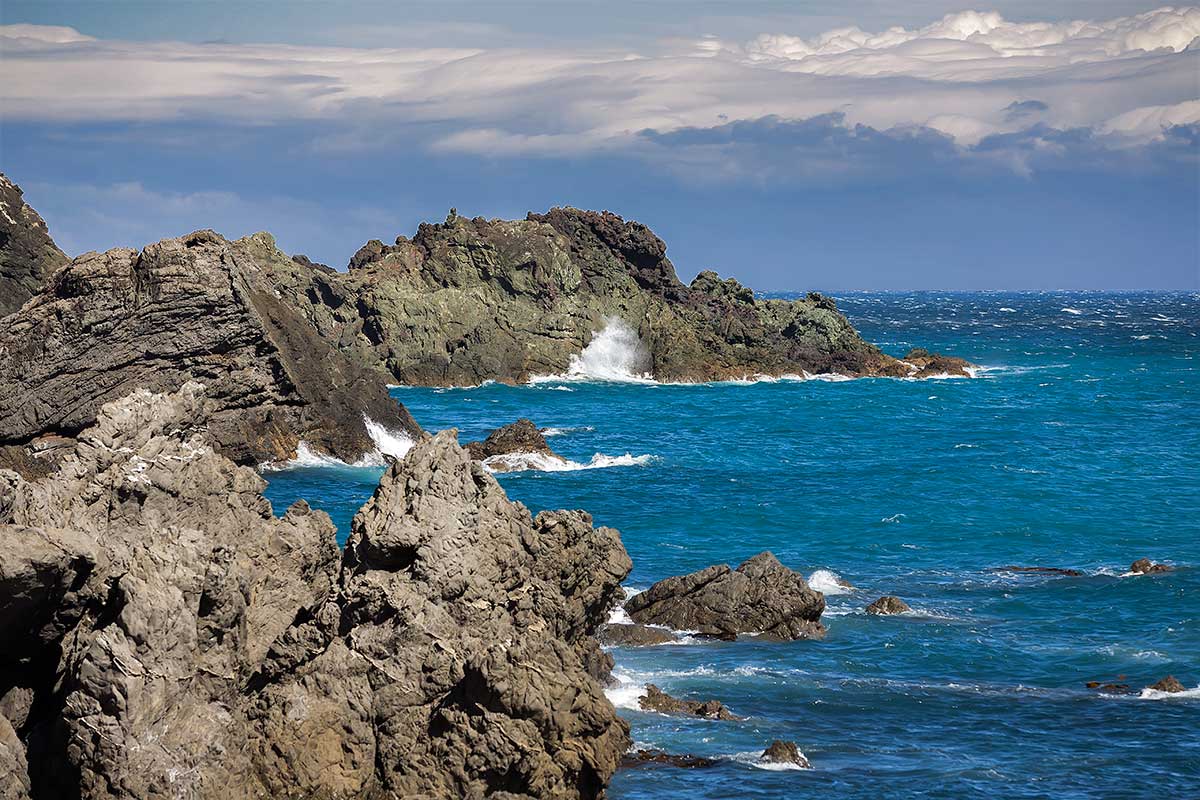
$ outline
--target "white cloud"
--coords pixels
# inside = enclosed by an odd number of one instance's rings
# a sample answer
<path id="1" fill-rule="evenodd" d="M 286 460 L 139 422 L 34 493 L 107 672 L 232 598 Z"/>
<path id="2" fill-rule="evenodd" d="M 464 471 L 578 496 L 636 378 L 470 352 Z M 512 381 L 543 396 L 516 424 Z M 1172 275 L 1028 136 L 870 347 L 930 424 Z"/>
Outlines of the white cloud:
<path id="1" fill-rule="evenodd" d="M 738 43 L 709 38 L 641 53 L 585 48 L 345 48 L 278 45 L 97 41 L 69 29 L 26 25 L 0 26 L 5 77 L 0 92 L 6 118 L 74 121 L 221 118 L 247 123 L 329 120 L 349 128 L 392 130 L 417 122 L 439 131 L 431 149 L 495 155 L 558 155 L 635 145 L 643 129 L 664 133 L 769 117 L 803 119 L 837 111 L 848 126 L 863 124 L 881 130 L 910 126 L 932 127 L 968 149 L 991 135 L 1019 132 L 1034 123 L 1060 129 L 1086 127 L 1133 144 L 1161 138 L 1164 126 L 1198 122 L 1200 8 L 1164 8 L 1106 21 L 1010 23 L 994 12 L 960 12 L 921 28 L 865 32 L 855 27 L 835 29 L 808 39 L 775 33 Z M 368 144 L 373 136 L 324 131 L 325 146 Z M 1013 113 L 1014 104 L 1037 112 Z"/>

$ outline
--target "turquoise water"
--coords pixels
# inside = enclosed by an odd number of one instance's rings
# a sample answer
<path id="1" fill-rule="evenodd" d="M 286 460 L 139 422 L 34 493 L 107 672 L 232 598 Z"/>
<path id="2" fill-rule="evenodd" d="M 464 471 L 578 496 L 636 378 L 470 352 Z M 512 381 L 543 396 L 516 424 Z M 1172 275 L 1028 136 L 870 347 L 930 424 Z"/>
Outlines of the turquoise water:
<path id="1" fill-rule="evenodd" d="M 977 380 L 796 382 L 683 386 L 557 382 L 463 390 L 397 389 L 393 392 L 428 430 L 457 427 L 464 442 L 522 415 L 565 431 L 549 443 L 572 460 L 586 464 L 594 454 L 652 456 L 641 465 L 499 477 L 508 493 L 533 508 L 583 508 L 620 531 L 635 566 L 626 584 L 631 590 L 714 563 L 736 563 L 766 548 L 804 575 L 827 569 L 856 585 L 855 592 L 828 596 L 828 639 L 816 643 L 705 642 L 613 651 L 622 685 L 611 693 L 639 745 L 722 758 L 711 770 L 645 768 L 618 772 L 610 791 L 613 798 L 1102 798 L 1200 795 L 1200 693 L 1169 699 L 1099 696 L 1083 684 L 1122 676 L 1137 689 L 1173 673 L 1189 687 L 1200 685 L 1200 301 L 1195 294 L 918 294 L 841 295 L 837 302 L 865 336 L 895 355 L 921 344 L 989 366 Z M 300 496 L 329 511 L 345 536 L 351 516 L 373 489 L 380 470 L 325 466 L 267 473 L 277 512 Z M 744 722 L 694 721 L 629 709 L 646 681 L 680 697 L 723 700 Z M 793 739 L 814 765 L 809 771 L 768 771 L 747 763 L 774 738 Z M 885 592 L 907 599 L 916 615 L 880 619 L 860 613 L 864 605 Z M 988 568 L 1011 564 L 1074 567 L 1085 577 L 1022 577 Z M 1150 577 L 1120 577 L 1142 555 L 1178 566 L 1174 573 Z"/>

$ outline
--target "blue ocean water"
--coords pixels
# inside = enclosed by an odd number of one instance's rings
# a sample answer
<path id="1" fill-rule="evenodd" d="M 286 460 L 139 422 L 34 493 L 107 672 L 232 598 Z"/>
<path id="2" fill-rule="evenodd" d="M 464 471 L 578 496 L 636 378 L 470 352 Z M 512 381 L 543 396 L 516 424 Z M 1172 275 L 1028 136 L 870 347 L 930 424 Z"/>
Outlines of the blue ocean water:
<path id="1" fill-rule="evenodd" d="M 1117 680 L 1139 688 L 1173 673 L 1190 688 L 1200 685 L 1200 296 L 1193 294 L 861 294 L 838 296 L 838 304 L 866 337 L 897 356 L 915 344 L 962 356 L 987 367 L 976 380 L 789 381 L 685 386 L 554 381 L 519 387 L 490 385 L 468 390 L 394 389 L 427 430 L 457 427 L 464 442 L 522 415 L 562 431 L 550 444 L 572 460 L 587 464 L 595 454 L 651 456 L 634 465 L 550 473 L 526 472 L 499 476 L 508 493 L 533 508 L 582 508 L 620 531 L 634 563 L 629 590 L 715 563 L 735 564 L 765 549 L 804 575 L 830 571 L 858 588 L 828 597 L 828 638 L 819 642 L 703 642 L 613 651 L 622 685 L 610 694 L 631 724 L 637 746 L 719 757 L 711 769 L 639 768 L 617 773 L 612 798 L 1077 798 L 1200 797 L 1200 688 L 1183 697 L 1104 696 L 1084 687 L 1087 680 Z M 279 513 L 300 496 L 329 511 L 345 536 L 351 516 L 373 489 L 380 470 L 329 466 L 268 473 L 268 495 Z M 649 681 L 680 697 L 722 700 L 745 722 L 689 720 L 636 711 L 636 694 Z M 813 763 L 810 771 L 774 771 L 754 767 L 753 758 L 774 738 L 794 740 Z M 915 615 L 877 619 L 861 609 L 881 594 L 897 594 L 914 606 Z M 989 569 L 1012 564 L 1078 568 L 1084 577 L 1022 576 Z M 1144 556 L 1178 567 L 1164 576 L 1122 577 L 1132 560 Z"/>

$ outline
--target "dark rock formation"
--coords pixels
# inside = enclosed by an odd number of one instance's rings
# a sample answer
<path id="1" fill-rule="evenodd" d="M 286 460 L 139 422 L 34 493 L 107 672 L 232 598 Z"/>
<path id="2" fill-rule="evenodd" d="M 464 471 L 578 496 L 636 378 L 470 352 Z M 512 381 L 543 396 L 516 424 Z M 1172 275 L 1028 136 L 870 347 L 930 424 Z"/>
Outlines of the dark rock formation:
<path id="1" fill-rule="evenodd" d="M 471 457 L 481 461 L 503 456 L 511 460 L 499 459 L 489 462 L 489 466 L 495 471 L 506 471 L 527 468 L 527 464 L 521 460 L 520 456 L 539 455 L 561 461 L 565 461 L 549 447 L 540 429 L 530 420 L 522 418 L 515 422 L 492 431 L 484 441 L 467 443 L 465 447 Z"/>
<path id="2" fill-rule="evenodd" d="M 923 348 L 913 348 L 901 360 L 915 369 L 910 376 L 916 378 L 926 378 L 938 376 L 973 377 L 972 372 L 975 366 L 964 359 L 930 352 Z"/>
<path id="3" fill-rule="evenodd" d="M 597 633 L 597 638 L 603 645 L 624 646 L 646 646 L 669 643 L 678 641 L 678 637 L 672 632 L 664 628 L 637 624 L 621 623 L 609 623 L 602 626 Z"/>
<path id="4" fill-rule="evenodd" d="M 1084 573 L 1078 570 L 1065 568 L 1048 567 L 1040 566 L 1020 566 L 1008 565 L 994 568 L 990 571 L 1054 575 L 1074 577 L 1082 576 Z"/>
<path id="5" fill-rule="evenodd" d="M 1186 687 L 1177 679 L 1173 676 L 1169 675 L 1153 684 L 1147 688 L 1157 691 L 1172 693 L 1178 693 L 1186 691 Z"/>
<path id="6" fill-rule="evenodd" d="M 281 518 L 273 517 L 260 476 L 214 452 L 194 427 L 205 413 L 198 385 L 188 384 L 174 396 L 140 392 L 104 407 L 54 474 L 36 483 L 0 471 L 0 766 L 42 797 L 120 798 L 175 797 L 471 797 L 598 798 L 629 744 L 628 731 L 587 670 L 599 648 L 591 636 L 617 597 L 630 564 L 615 531 L 595 527 L 583 512 L 544 512 L 533 518 L 455 443 L 453 431 L 426 438 L 389 471 L 355 521 L 346 552 L 340 555 L 329 518 L 299 502 Z"/>
<path id="7" fill-rule="evenodd" d="M 621 764 L 621 768 L 633 768 L 654 765 L 661 765 L 689 769 L 706 768 L 715 766 L 720 762 L 716 759 L 688 754 L 672 754 L 659 750 L 639 749 L 624 755 Z"/>
<path id="8" fill-rule="evenodd" d="M 750 633 L 777 639 L 821 638 L 826 630 L 819 620 L 825 606 L 824 596 L 809 587 L 803 576 L 785 567 L 768 551 L 746 561 L 735 570 L 726 565 L 713 566 L 687 575 L 665 579 L 629 599 L 625 605 L 626 611 L 635 622 L 668 626 L 673 629 L 697 631 L 700 635 L 731 639 L 739 634 Z"/>
<path id="9" fill-rule="evenodd" d="M 1090 681 L 1086 683 L 1086 687 L 1106 694 L 1129 694 L 1133 691 L 1128 683 L 1122 682 L 1126 680 L 1126 676 L 1120 675 L 1113 681 Z"/>
<path id="10" fill-rule="evenodd" d="M 67 263 L 68 259 L 50 237 L 45 222 L 23 199 L 21 189 L 4 175 L 0 173 L 0 318 L 20 308 L 24 302 L 39 290 L 48 276 L 56 269 Z"/>
<path id="11" fill-rule="evenodd" d="M 371 240 L 351 258 L 349 275 L 332 275 L 295 266 L 282 270 L 278 281 L 289 303 L 300 309 L 325 337 L 366 364 L 384 364 L 399 383 L 429 385 L 473 385 L 487 379 L 518 383 L 533 375 L 562 373 L 611 319 L 620 320 L 638 334 L 646 354 L 637 371 L 649 371 L 660 380 L 684 381 L 738 378 L 753 374 L 822 373 L 905 376 L 922 368 L 904 364 L 863 341 L 830 299 L 816 294 L 794 301 L 760 299 L 736 282 L 704 271 L 687 287 L 678 280 L 664 243 L 643 225 L 609 213 L 556 208 L 520 221 L 468 219 L 451 214 L 443 224 L 422 224 L 413 238 L 398 237 L 394 246 Z"/>
<path id="12" fill-rule="evenodd" d="M 788 764 L 807 769 L 811 769 L 811 764 L 793 741 L 774 740 L 761 755 L 760 760 L 765 763 Z"/>
<path id="13" fill-rule="evenodd" d="M 728 710 L 721 702 L 716 700 L 700 701 L 685 700 L 672 697 L 653 684 L 648 684 L 646 688 L 646 694 L 638 698 L 639 707 L 645 710 L 668 714 L 679 714 L 717 720 L 737 720 L 742 719 Z"/>
<path id="14" fill-rule="evenodd" d="M 892 615 L 905 613 L 913 611 L 908 604 L 898 597 L 889 595 L 881 597 L 868 605 L 865 610 L 868 614 L 879 615 Z"/>
<path id="15" fill-rule="evenodd" d="M 1173 568 L 1168 565 L 1158 563 L 1154 563 L 1149 559 L 1145 558 L 1141 558 L 1132 563 L 1130 567 L 1131 572 L 1139 574 L 1152 574 L 1172 571 Z"/>
<path id="16" fill-rule="evenodd" d="M 416 437 L 420 430 L 409 414 L 388 396 L 382 374 L 354 363 L 327 342 L 277 294 L 270 273 L 279 263 L 299 267 L 276 249 L 270 236 L 261 233 L 233 243 L 208 230 L 164 241 L 143 249 L 84 254 L 53 275 L 44 291 L 0 325 L 0 444 L 23 444 L 46 432 L 73 435 L 92 423 L 101 405 L 136 390 L 174 391 L 190 379 L 203 383 L 211 406 L 206 435 L 224 454 L 242 464 L 293 457 L 301 439 L 315 449 L 352 462 L 375 449 L 365 418 L 399 434 Z"/>

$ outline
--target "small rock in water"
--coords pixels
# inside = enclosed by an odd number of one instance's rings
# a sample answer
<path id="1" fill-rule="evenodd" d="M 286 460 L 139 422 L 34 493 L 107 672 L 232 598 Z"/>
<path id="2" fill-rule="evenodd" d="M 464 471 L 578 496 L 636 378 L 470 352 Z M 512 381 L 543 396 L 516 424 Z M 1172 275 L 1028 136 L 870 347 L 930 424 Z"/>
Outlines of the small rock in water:
<path id="1" fill-rule="evenodd" d="M 811 769 L 811 764 L 794 742 L 790 741 L 775 740 L 760 756 L 760 761 L 767 763 L 792 764 L 807 769 Z"/>
<path id="2" fill-rule="evenodd" d="M 1130 572 L 1141 574 L 1145 574 L 1160 573 L 1172 571 L 1173 568 L 1167 565 L 1159 563 L 1153 563 L 1149 558 L 1141 558 L 1132 563 L 1130 567 Z"/>
<path id="3" fill-rule="evenodd" d="M 667 629 L 645 625 L 625 623 L 609 623 L 600 627 L 597 633 L 597 638 L 601 644 L 621 646 L 647 646 L 674 642 L 678 641 L 678 637 Z"/>
<path id="4" fill-rule="evenodd" d="M 1021 566 L 1009 565 L 1000 567 L 993 568 L 989 571 L 1004 572 L 1010 572 L 1040 574 L 1049 574 L 1076 577 L 1082 576 L 1084 573 L 1076 569 L 1036 566 Z"/>
<path id="5" fill-rule="evenodd" d="M 1127 694 L 1133 692 L 1128 683 L 1121 682 L 1089 681 L 1086 685 L 1088 689 L 1093 689 L 1105 694 Z M 1117 676 L 1116 681 L 1126 681 L 1126 676 L 1121 675 Z"/>
<path id="6" fill-rule="evenodd" d="M 688 754 L 672 754 L 659 750 L 640 749 L 634 752 L 626 753 L 621 763 L 622 768 L 638 767 L 653 764 L 659 764 L 689 769 L 704 768 L 715 766 L 718 762 L 716 759 Z"/>
<path id="7" fill-rule="evenodd" d="M 912 611 L 911 607 L 905 602 L 898 597 L 889 595 L 881 597 L 866 607 L 866 612 L 875 615 L 892 615 L 906 613 Z"/>
<path id="8" fill-rule="evenodd" d="M 702 702 L 698 701 L 683 700 L 670 696 L 653 684 L 649 684 L 646 688 L 646 694 L 638 698 L 639 706 L 644 710 L 654 711 L 670 714 L 685 714 L 709 719 L 726 720 L 738 720 L 742 718 L 735 715 L 726 708 L 720 701 L 712 700 Z"/>
<path id="9" fill-rule="evenodd" d="M 1179 693 L 1185 691 L 1186 687 L 1177 679 L 1173 676 L 1169 675 L 1147 688 L 1162 692 L 1173 693 Z"/>

